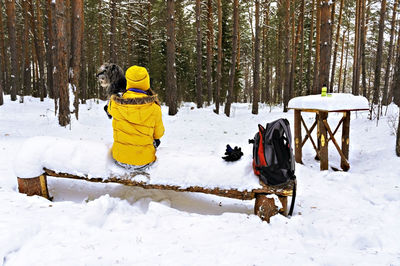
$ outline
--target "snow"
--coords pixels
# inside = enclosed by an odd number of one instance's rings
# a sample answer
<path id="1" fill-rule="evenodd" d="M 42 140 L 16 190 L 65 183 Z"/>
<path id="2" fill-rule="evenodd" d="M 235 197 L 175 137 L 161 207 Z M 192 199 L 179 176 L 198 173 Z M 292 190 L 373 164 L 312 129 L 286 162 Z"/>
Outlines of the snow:
<path id="1" fill-rule="evenodd" d="M 298 183 L 297 198 L 293 216 L 289 219 L 279 215 L 272 217 L 270 225 L 253 214 L 254 201 L 244 201 L 196 193 L 181 193 L 170 191 L 148 190 L 116 184 L 102 184 L 62 178 L 48 178 L 49 193 L 54 197 L 53 202 L 37 196 L 31 197 L 18 193 L 16 178 L 18 171 L 27 171 L 14 166 L 26 159 L 20 150 L 24 149 L 37 156 L 37 161 L 44 163 L 57 163 L 55 158 L 72 159 L 65 165 L 60 161 L 54 166 L 59 169 L 79 167 L 81 160 L 87 163 L 84 170 L 97 175 L 107 170 L 108 157 L 104 159 L 104 151 L 112 146 L 112 127 L 103 110 L 104 102 L 97 104 L 92 101 L 80 106 L 80 121 L 71 116 L 72 127 L 59 127 L 54 112 L 54 102 L 48 98 L 43 101 L 24 96 L 25 103 L 11 102 L 6 94 L 4 106 L 0 106 L 0 220 L 0 265 L 18 265 L 271 265 L 400 265 L 400 221 L 400 158 L 395 156 L 395 137 L 389 120 L 398 116 L 398 106 L 389 105 L 388 116 L 382 116 L 378 124 L 367 119 L 367 112 L 356 112 L 351 116 L 350 145 L 350 168 L 349 172 L 319 171 L 319 162 L 314 160 L 315 152 L 308 141 L 303 148 L 303 165 L 296 164 Z M 260 106 L 259 115 L 251 115 L 251 104 L 234 104 L 231 118 L 213 113 L 213 107 L 192 110 L 195 104 L 185 103 L 174 117 L 167 116 L 167 107 L 162 107 L 166 131 L 157 154 L 159 161 L 151 170 L 151 176 L 168 177 L 163 172 L 173 175 L 185 174 L 188 182 L 196 182 L 201 177 L 218 180 L 238 175 L 251 177 L 251 146 L 247 142 L 256 132 L 258 123 L 264 124 L 284 116 L 293 126 L 293 110 L 283 114 L 281 107 Z M 221 160 L 227 144 L 242 147 L 244 154 L 240 161 L 228 164 Z M 335 148 L 330 146 L 329 163 L 337 168 L 341 161 Z M 329 116 L 330 123 L 338 123 L 342 115 L 334 113 Z M 311 124 L 314 118 L 313 113 L 304 113 L 305 123 Z M 64 158 L 52 145 L 64 148 Z M 178 166 L 167 164 L 181 161 Z"/>
<path id="2" fill-rule="evenodd" d="M 47 168 L 60 173 L 68 173 L 80 176 L 87 176 L 90 178 L 101 178 L 106 179 L 112 176 L 128 174 L 128 172 L 115 165 L 113 162 L 110 150 L 111 146 L 101 142 L 86 141 L 80 140 L 73 140 L 56 137 L 42 136 L 28 138 L 23 144 L 17 155 L 18 160 L 15 160 L 14 169 L 15 174 L 21 178 L 28 178 L 37 177 L 43 174 L 43 168 Z M 164 149 L 157 153 L 158 159 L 147 171 L 151 177 L 146 183 L 151 184 L 155 184 L 177 186 L 184 188 L 191 186 L 201 186 L 207 188 L 215 188 L 217 187 L 227 189 L 234 188 L 241 191 L 261 188 L 257 177 L 253 175 L 252 168 L 243 160 L 235 164 L 224 162 L 219 154 L 194 156 L 195 155 L 186 152 L 182 154 L 174 154 Z M 143 176 L 139 175 L 131 179 L 138 182 L 143 181 Z M 193 157 L 193 160 L 187 160 L 188 157 Z"/>
<path id="3" fill-rule="evenodd" d="M 344 93 L 332 93 L 331 96 L 312 95 L 306 96 L 302 96 L 291 99 L 288 104 L 288 108 L 297 109 L 312 109 L 330 111 L 346 110 L 365 109 L 369 109 L 368 101 L 365 97 L 361 96 L 356 96 L 352 94 Z"/>

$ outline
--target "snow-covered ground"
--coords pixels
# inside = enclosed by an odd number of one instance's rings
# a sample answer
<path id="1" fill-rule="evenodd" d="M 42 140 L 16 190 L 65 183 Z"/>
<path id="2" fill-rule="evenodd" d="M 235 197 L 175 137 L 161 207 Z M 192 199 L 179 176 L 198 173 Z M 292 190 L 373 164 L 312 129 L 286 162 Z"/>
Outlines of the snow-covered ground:
<path id="1" fill-rule="evenodd" d="M 178 193 L 171 191 L 146 190 L 114 184 L 100 184 L 68 179 L 49 178 L 49 192 L 55 198 L 52 202 L 40 197 L 28 197 L 17 192 L 16 172 L 20 170 L 23 155 L 19 152 L 27 139 L 36 136 L 55 137 L 63 141 L 94 143 L 110 147 L 112 143 L 112 127 L 103 110 L 104 102 L 81 105 L 79 122 L 74 119 L 70 128 L 59 127 L 54 112 L 53 102 L 47 99 L 43 102 L 30 97 L 25 97 L 25 103 L 11 102 L 6 95 L 6 101 L 0 110 L 0 265 L 400 265 L 400 159 L 395 154 L 395 139 L 392 123 L 398 111 L 397 106 L 390 106 L 388 114 L 377 123 L 367 119 L 367 112 L 352 113 L 350 136 L 350 172 L 319 171 L 319 164 L 314 159 L 314 152 L 309 142 L 303 147 L 303 165 L 295 164 L 298 181 L 298 192 L 294 215 L 289 219 L 279 215 L 272 217 L 270 225 L 253 214 L 254 201 L 242 201 L 195 193 Z M 234 104 L 231 118 L 213 113 L 212 107 L 199 109 L 188 103 L 173 117 L 167 116 L 167 108 L 163 107 L 163 119 L 166 131 L 157 154 L 159 161 L 151 170 L 153 175 L 175 176 L 182 175 L 199 179 L 204 172 L 204 179 L 217 183 L 231 176 L 233 180 L 236 175 L 249 178 L 250 183 L 255 179 L 251 173 L 251 146 L 247 141 L 256 134 L 258 122 L 263 124 L 285 116 L 293 125 L 293 112 L 283 113 L 281 108 L 261 106 L 259 115 L 252 115 L 249 104 Z M 221 159 L 227 143 L 242 147 L 244 155 L 239 162 L 227 163 Z M 333 145 L 329 149 L 330 165 L 338 167 L 341 161 Z M 336 125 L 341 115 L 329 115 L 330 124 Z M 305 115 L 305 123 L 312 124 L 313 114 Z M 88 166 L 92 167 L 99 161 L 95 158 Z M 174 165 L 179 160 L 179 168 Z"/>

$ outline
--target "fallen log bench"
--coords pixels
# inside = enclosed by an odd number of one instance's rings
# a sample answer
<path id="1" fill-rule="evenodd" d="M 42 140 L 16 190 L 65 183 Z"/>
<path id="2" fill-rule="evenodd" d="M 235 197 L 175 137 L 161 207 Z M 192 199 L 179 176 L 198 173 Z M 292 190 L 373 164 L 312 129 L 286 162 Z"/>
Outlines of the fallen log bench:
<path id="1" fill-rule="evenodd" d="M 211 194 L 223 197 L 244 200 L 250 200 L 255 199 L 254 213 L 260 217 L 264 221 L 270 222 L 270 217 L 279 213 L 285 216 L 288 216 L 288 197 L 292 197 L 292 207 L 295 199 L 296 180 L 293 180 L 284 185 L 278 186 L 268 186 L 264 184 L 260 184 L 262 188 L 256 188 L 252 190 L 246 190 L 242 191 L 235 189 L 207 188 L 199 186 L 195 186 L 183 187 L 172 185 L 153 184 L 143 181 L 136 181 L 132 178 L 138 175 L 143 175 L 150 181 L 150 175 L 143 172 L 135 172 L 118 176 L 111 176 L 105 179 L 101 178 L 96 178 L 85 176 L 81 176 L 65 173 L 59 173 L 50 169 L 44 168 L 43 174 L 38 177 L 32 178 L 18 178 L 18 186 L 19 192 L 31 196 L 36 195 L 44 197 L 51 200 L 47 186 L 47 176 L 84 180 L 91 182 L 110 183 L 116 183 L 131 186 L 140 187 L 146 189 L 171 190 L 181 192 L 198 192 L 207 194 Z M 276 195 L 282 204 L 276 203 L 272 195 Z M 281 209 L 277 206 L 281 205 Z"/>

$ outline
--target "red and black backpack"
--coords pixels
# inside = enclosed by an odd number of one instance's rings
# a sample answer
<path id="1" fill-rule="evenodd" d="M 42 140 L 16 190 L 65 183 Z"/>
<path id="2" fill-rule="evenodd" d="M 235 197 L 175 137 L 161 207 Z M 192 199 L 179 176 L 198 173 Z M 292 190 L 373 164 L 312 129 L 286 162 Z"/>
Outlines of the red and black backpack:
<path id="1" fill-rule="evenodd" d="M 248 141 L 253 144 L 253 169 L 255 174 L 259 177 L 261 181 L 268 185 L 275 186 L 287 184 L 291 180 L 296 180 L 295 171 L 295 163 L 293 154 L 291 133 L 290 129 L 290 125 L 287 119 L 280 119 L 266 124 L 265 129 L 262 125 L 258 125 L 258 131 L 253 138 Z M 295 196 L 295 186 L 294 184 L 293 199 Z M 292 199 L 292 205 L 295 203 Z M 291 206 L 291 211 L 294 209 Z"/>

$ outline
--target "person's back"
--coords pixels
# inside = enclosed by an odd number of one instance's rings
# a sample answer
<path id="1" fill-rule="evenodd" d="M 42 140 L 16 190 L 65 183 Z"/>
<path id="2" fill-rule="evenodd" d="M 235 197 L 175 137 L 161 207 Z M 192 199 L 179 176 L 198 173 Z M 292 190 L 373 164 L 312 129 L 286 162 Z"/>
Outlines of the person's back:
<path id="1" fill-rule="evenodd" d="M 115 95 L 111 97 L 108 107 L 108 111 L 113 118 L 113 129 L 114 141 L 112 149 L 112 155 L 115 160 L 120 163 L 135 166 L 142 166 L 147 165 L 156 160 L 153 141 L 162 137 L 164 133 L 164 128 L 162 120 L 161 108 L 158 104 L 157 95 L 151 95 L 149 76 L 145 68 L 137 66 L 132 66 L 126 72 L 127 86 L 127 90 L 122 97 Z"/>

